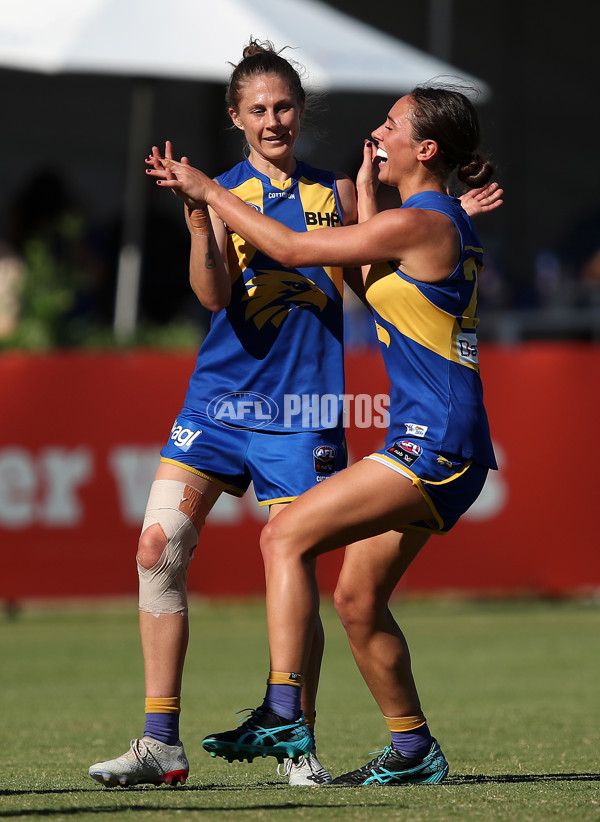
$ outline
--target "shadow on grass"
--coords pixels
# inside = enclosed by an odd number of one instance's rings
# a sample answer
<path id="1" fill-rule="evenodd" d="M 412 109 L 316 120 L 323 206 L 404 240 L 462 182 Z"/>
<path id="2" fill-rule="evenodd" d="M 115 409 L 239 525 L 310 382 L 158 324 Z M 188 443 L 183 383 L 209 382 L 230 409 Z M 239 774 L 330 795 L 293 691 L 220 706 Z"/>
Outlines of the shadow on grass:
<path id="1" fill-rule="evenodd" d="M 488 775 L 475 774 L 473 775 L 453 775 L 444 780 L 443 785 L 448 786 L 455 786 L 479 784 L 533 783 L 569 782 L 586 781 L 600 781 L 600 774 L 596 773 L 555 773 L 553 774 L 510 774 Z"/>
<path id="2" fill-rule="evenodd" d="M 280 800 L 269 804 L 245 804 L 237 806 L 212 804 L 204 806 L 195 803 L 157 804 L 149 804 L 139 805 L 121 802 L 113 807 L 105 805 L 94 806 L 84 805 L 76 807 L 0 811 L 0 818 L 52 817 L 57 816 L 63 817 L 84 814 L 99 814 L 147 812 L 171 812 L 175 813 L 199 811 L 204 811 L 233 813 L 243 811 L 273 811 L 278 814 L 297 809 L 313 809 L 321 807 L 317 802 L 286 801 L 283 808 Z M 172 792 L 194 794 L 213 791 L 248 791 L 249 786 L 209 785 L 173 787 L 161 786 L 158 789 L 163 796 Z M 11 790 L 0 790 L 0 796 L 36 795 L 83 794 L 98 793 L 97 788 L 84 789 Z M 132 798 L 132 793 L 140 795 L 155 789 L 149 786 L 135 786 L 124 789 L 100 789 L 100 793 L 109 793 L 120 799 L 128 796 Z M 253 786 L 250 789 L 259 789 L 288 788 L 287 785 L 266 784 Z M 344 808 L 364 808 L 364 801 L 344 802 Z M 394 809 L 408 810 L 408 806 L 393 802 Z M 380 808 L 385 808 L 390 802 L 370 802 Z M 314 787 L 309 787 L 309 792 L 314 795 Z"/>
<path id="3" fill-rule="evenodd" d="M 198 785 L 174 786 L 159 786 L 141 785 L 124 788 L 105 788 L 93 786 L 86 788 L 27 789 L 20 790 L 0 789 L 0 797 L 57 795 L 64 794 L 68 795 L 98 793 L 104 795 L 123 796 L 135 794 L 147 794 L 157 790 L 164 794 L 174 793 L 178 794 L 217 791 L 229 792 L 255 790 L 288 790 L 289 786 L 284 783 L 273 783 L 269 782 L 252 785 L 235 785 L 214 783 Z M 548 774 L 506 774 L 490 775 L 478 774 L 449 776 L 440 787 L 466 786 L 484 784 L 548 783 L 563 782 L 600 782 L 600 773 L 550 773 Z M 78 813 L 88 809 L 29 811 L 19 811 L 1 812 L 0 817 L 23 816 L 30 814 Z M 347 791 L 347 786 L 325 786 L 330 790 Z M 146 806 L 142 807 L 132 807 L 131 810 L 157 810 L 157 807 Z M 304 803 L 286 804 L 286 808 L 305 807 Z M 253 805 L 248 807 L 268 809 L 269 805 L 263 806 Z M 92 809 L 93 812 L 107 809 Z M 314 792 L 314 787 L 310 787 L 310 791 Z M 429 784 L 428 788 L 437 787 Z M 162 810 L 167 809 L 161 805 Z M 237 808 L 243 810 L 249 808 Z"/>
<path id="4" fill-rule="evenodd" d="M 186 807 L 178 806 L 158 805 L 130 806 L 126 808 L 122 806 L 116 807 L 95 807 L 85 806 L 73 808 L 44 809 L 2 812 L 0 816 L 4 818 L 59 816 L 73 816 L 81 814 L 108 814 L 112 813 L 157 812 L 206 811 L 217 812 L 221 811 L 231 813 L 242 811 L 256 811 L 260 810 L 267 811 L 271 810 L 281 814 L 282 810 L 286 811 L 297 809 L 315 809 L 315 804 L 293 803 L 286 803 L 284 809 L 279 805 L 262 805 L 258 804 L 237 806 L 233 808 L 229 805 L 222 806 L 214 805 L 208 807 L 190 806 Z M 394 807 L 400 809 L 404 806 L 394 803 Z M 357 803 L 355 807 L 364 807 L 364 803 Z M 353 807 L 353 805 L 346 803 L 343 807 Z"/>

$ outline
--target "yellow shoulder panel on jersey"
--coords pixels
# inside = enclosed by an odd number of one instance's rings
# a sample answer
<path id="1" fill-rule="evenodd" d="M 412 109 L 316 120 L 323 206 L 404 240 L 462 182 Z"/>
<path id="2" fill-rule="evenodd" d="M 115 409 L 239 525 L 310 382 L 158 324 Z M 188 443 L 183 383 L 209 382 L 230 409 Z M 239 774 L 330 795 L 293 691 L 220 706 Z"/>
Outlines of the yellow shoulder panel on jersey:
<path id="1" fill-rule="evenodd" d="M 467 362 L 459 358 L 457 337 L 463 330 L 461 323 L 454 317 L 433 304 L 419 289 L 417 285 L 402 278 L 386 264 L 387 272 L 378 277 L 380 271 L 379 266 L 373 266 L 367 282 L 368 299 L 380 316 L 392 325 L 399 333 L 450 361 L 478 370 L 476 363 Z M 468 318 L 465 327 L 473 328 L 472 318 Z"/>

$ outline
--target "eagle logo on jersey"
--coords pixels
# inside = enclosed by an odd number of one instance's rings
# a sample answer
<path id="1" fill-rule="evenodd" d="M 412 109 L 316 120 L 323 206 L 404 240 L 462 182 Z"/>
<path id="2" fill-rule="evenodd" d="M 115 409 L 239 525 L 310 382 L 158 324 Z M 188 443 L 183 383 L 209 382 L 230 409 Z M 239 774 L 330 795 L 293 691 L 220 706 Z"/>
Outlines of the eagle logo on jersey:
<path id="1" fill-rule="evenodd" d="M 294 307 L 301 307 L 323 311 L 328 304 L 328 297 L 313 281 L 293 271 L 261 270 L 246 284 L 246 293 L 243 298 L 246 320 L 252 320 L 259 330 L 268 322 L 276 327 L 280 326 L 287 315 Z"/>
<path id="2" fill-rule="evenodd" d="M 251 277 L 246 283 L 239 268 L 232 278 L 232 297 L 227 312 L 232 327 L 241 344 L 254 357 L 261 359 L 268 355 L 285 325 L 286 318 L 295 310 L 307 311 L 318 317 L 320 322 L 328 328 L 337 339 L 343 339 L 343 327 L 339 308 L 331 297 L 312 280 L 293 270 L 259 267 L 255 258 Z"/>

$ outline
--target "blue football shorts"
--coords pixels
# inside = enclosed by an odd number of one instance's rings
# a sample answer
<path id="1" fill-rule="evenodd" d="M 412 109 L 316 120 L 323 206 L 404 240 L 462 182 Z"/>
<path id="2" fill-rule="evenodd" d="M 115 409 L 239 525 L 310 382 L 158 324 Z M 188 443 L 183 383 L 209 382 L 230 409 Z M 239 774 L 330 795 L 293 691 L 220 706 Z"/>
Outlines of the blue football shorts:
<path id="1" fill-rule="evenodd" d="M 432 515 L 432 521 L 422 521 L 411 523 L 408 528 L 434 534 L 446 534 L 476 500 L 484 486 L 488 472 L 488 468 L 472 461 L 428 449 L 427 444 L 418 440 L 399 437 L 398 439 L 389 439 L 384 449 L 364 457 L 376 461 L 409 478 L 420 491 L 429 505 Z"/>
<path id="2" fill-rule="evenodd" d="M 259 504 L 263 506 L 291 501 L 307 490 L 345 467 L 347 462 L 344 428 L 284 433 L 267 433 L 263 431 L 220 425 L 205 414 L 194 412 L 193 416 L 177 415 L 167 443 L 161 451 L 161 460 L 183 467 L 200 476 L 212 481 L 231 494 L 241 497 L 252 481 Z"/>

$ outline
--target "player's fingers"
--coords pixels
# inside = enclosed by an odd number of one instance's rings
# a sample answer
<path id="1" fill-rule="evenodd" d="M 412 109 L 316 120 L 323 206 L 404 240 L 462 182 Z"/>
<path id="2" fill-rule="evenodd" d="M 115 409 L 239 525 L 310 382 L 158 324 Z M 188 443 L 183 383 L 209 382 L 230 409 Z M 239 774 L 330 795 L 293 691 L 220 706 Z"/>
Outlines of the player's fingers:
<path id="1" fill-rule="evenodd" d="M 175 190 L 181 187 L 181 182 L 175 178 L 171 179 L 166 179 L 162 178 L 156 180 L 156 184 L 166 188 L 169 188 Z"/>
<path id="2" fill-rule="evenodd" d="M 483 199 L 482 197 L 482 202 L 492 204 L 497 202 L 501 197 L 503 193 L 501 189 L 499 189 L 487 194 Z"/>
<path id="3" fill-rule="evenodd" d="M 162 158 L 158 146 L 153 146 L 151 155 L 147 162 L 153 167 L 146 170 L 151 176 L 159 176 L 164 180 L 176 180 L 175 175 L 171 169 L 174 163 L 171 157 Z M 166 141 L 165 154 L 172 154 L 172 146 L 170 141 Z"/>
<path id="4" fill-rule="evenodd" d="M 147 160 L 147 162 L 152 164 L 156 168 L 160 167 L 160 152 L 157 146 L 152 146 L 151 154 Z"/>
<path id="5" fill-rule="evenodd" d="M 375 142 L 367 138 L 365 141 L 365 152 L 372 162 L 374 161 L 377 155 L 377 150 L 378 146 Z"/>
<path id="6" fill-rule="evenodd" d="M 151 159 L 153 162 L 155 169 L 166 169 L 168 178 L 172 176 L 170 169 L 174 167 L 176 164 L 172 157 L 166 156 L 163 158 L 159 149 L 157 146 L 152 146 L 152 152 Z M 167 140 L 165 152 L 167 155 L 172 152 L 172 147 L 169 140 L 168 142 Z"/>
<path id="7" fill-rule="evenodd" d="M 172 160 L 173 158 L 172 142 L 170 140 L 166 140 L 165 145 L 165 158 Z"/>

